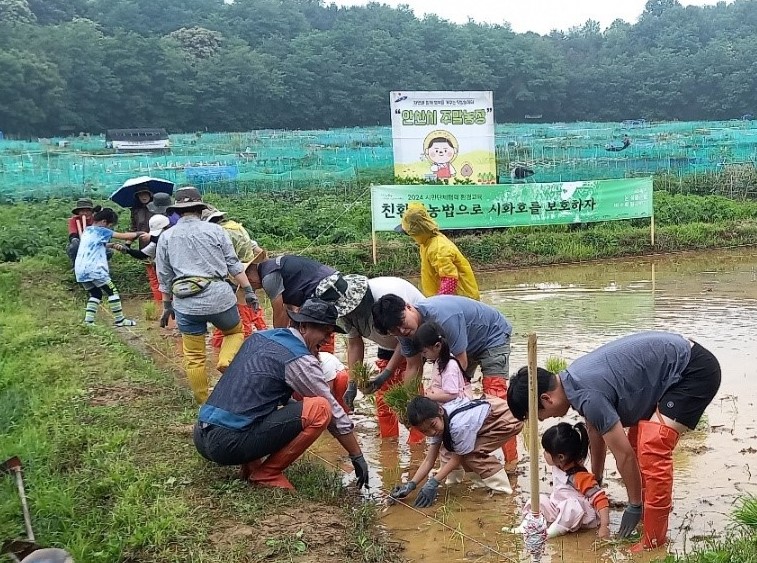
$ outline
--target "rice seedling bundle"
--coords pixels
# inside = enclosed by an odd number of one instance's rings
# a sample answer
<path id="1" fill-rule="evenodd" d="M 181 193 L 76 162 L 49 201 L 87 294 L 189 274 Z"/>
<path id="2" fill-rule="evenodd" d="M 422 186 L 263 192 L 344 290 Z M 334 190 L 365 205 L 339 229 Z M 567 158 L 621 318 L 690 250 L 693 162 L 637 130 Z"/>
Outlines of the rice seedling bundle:
<path id="1" fill-rule="evenodd" d="M 421 394 L 422 375 L 419 375 L 406 382 L 396 384 L 392 386 L 384 393 L 383 398 L 384 402 L 392 411 L 403 425 L 408 428 L 410 427 L 409 421 L 407 417 L 407 406 L 412 399 Z"/>
<path id="2" fill-rule="evenodd" d="M 361 362 L 356 362 L 352 367 L 351 373 L 352 377 L 360 391 L 365 394 L 370 380 L 374 378 L 378 375 L 378 371 L 371 365 Z"/>

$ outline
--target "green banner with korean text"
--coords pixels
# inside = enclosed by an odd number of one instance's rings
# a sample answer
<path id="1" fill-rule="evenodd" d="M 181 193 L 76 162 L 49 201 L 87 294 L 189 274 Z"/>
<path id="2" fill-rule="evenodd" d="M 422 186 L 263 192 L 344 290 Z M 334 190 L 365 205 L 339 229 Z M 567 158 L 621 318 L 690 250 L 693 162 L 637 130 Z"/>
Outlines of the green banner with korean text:
<path id="1" fill-rule="evenodd" d="M 652 177 L 639 178 L 549 183 L 534 183 L 510 185 L 460 185 L 452 186 L 396 185 L 373 186 L 371 190 L 373 231 L 391 231 L 398 225 L 408 203 L 412 201 L 421 201 L 442 229 L 511 227 L 579 223 L 653 217 L 653 182 Z"/>

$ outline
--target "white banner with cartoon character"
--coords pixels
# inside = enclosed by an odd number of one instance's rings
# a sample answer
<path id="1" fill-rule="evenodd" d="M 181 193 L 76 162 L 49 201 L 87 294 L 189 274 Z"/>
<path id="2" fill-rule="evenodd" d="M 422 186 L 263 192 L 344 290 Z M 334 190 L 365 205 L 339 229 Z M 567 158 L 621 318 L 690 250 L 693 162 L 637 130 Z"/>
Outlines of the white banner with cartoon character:
<path id="1" fill-rule="evenodd" d="M 492 91 L 457 92 L 453 91 L 399 92 L 390 92 L 394 162 L 394 172 L 397 177 L 421 179 L 428 182 L 439 180 L 451 184 L 465 180 L 478 184 L 495 184 L 497 180 L 495 153 L 495 128 Z"/>

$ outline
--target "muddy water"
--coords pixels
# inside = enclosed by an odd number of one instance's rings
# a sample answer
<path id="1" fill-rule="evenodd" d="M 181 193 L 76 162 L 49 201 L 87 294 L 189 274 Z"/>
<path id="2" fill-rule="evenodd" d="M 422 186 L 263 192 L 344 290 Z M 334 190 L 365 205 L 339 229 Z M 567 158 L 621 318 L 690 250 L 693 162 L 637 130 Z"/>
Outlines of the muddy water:
<path id="1" fill-rule="evenodd" d="M 670 551 L 681 553 L 695 548 L 703 539 L 724 533 L 734 502 L 745 493 L 757 493 L 757 385 L 753 382 L 757 360 L 757 249 L 748 249 L 583 265 L 537 268 L 482 276 L 483 300 L 501 310 L 514 324 L 511 372 L 526 363 L 526 334 L 532 330 L 538 334 L 540 365 L 552 354 L 570 361 L 610 340 L 633 331 L 666 330 L 679 332 L 699 341 L 717 355 L 723 368 L 723 382 L 718 396 L 707 411 L 704 429 L 682 437 L 675 459 L 674 509 L 670 520 Z M 528 453 L 520 441 L 521 462 L 510 471 L 514 494 L 492 496 L 482 490 L 470 490 L 465 483 L 441 489 L 441 499 L 431 508 L 421 512 L 398 504 L 382 511 L 382 521 L 406 547 L 406 555 L 410 561 L 480 561 L 525 560 L 521 538 L 500 532 L 502 526 L 518 524 L 521 519 L 521 508 L 529 498 Z M 403 433 L 399 441 L 378 440 L 370 403 L 362 402 L 355 420 L 372 472 L 372 494 L 376 497 L 413 472 L 423 458 L 423 446 L 406 446 Z M 631 560 L 621 544 L 597 545 L 594 533 L 589 531 L 550 540 L 543 561 L 610 561 Z M 627 499 L 609 455 L 605 480 L 612 503 L 623 503 Z M 314 447 L 317 455 L 348 468 L 334 440 L 322 440 Z M 549 473 L 539 453 L 543 491 L 549 491 Z M 617 530 L 623 508 L 613 505 L 610 527 Z M 664 549 L 636 558 L 645 562 L 665 556 Z M 551 422 L 541 423 L 542 432 Z"/>

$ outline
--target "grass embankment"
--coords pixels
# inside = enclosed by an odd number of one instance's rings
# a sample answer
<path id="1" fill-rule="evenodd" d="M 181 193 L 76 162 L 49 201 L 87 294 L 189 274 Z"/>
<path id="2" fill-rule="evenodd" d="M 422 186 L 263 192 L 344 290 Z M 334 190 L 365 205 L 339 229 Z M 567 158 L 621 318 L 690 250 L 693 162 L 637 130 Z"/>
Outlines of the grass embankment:
<path id="1" fill-rule="evenodd" d="M 526 227 L 449 233 L 477 270 L 582 261 L 654 253 L 757 244 L 757 200 L 738 201 L 724 197 L 675 194 L 657 190 L 655 194 L 656 243 L 651 245 L 648 219 L 565 226 Z M 378 263 L 373 265 L 370 238 L 370 197 L 368 186 L 354 186 L 272 192 L 259 191 L 235 196 L 208 194 L 206 199 L 228 213 L 229 217 L 241 221 L 257 241 L 273 252 L 302 253 L 346 272 L 365 273 L 369 275 L 415 275 L 418 269 L 417 248 L 409 237 L 393 233 L 380 233 L 378 239 Z M 51 200 L 0 206 L 0 261 L 34 255 L 61 256 L 66 243 L 65 222 L 70 213 L 71 201 Z M 123 293 L 147 291 L 142 265 L 133 259 L 117 255 L 112 264 L 113 277 Z M 128 226 L 128 211 L 123 211 L 121 228 Z"/>
<path id="2" fill-rule="evenodd" d="M 157 369 L 149 356 L 127 346 L 111 328 L 102 326 L 89 330 L 81 326 L 84 295 L 55 280 L 65 275 L 59 265 L 36 258 L 0 266 L 0 461 L 17 454 L 22 459 L 29 502 L 38 543 L 67 548 L 78 562 L 212 562 L 295 561 L 300 556 L 322 561 L 394 561 L 397 556 L 388 542 L 376 529 L 374 505 L 357 502 L 341 484 L 340 475 L 306 459 L 287 472 L 300 495 L 252 488 L 236 478 L 236 468 L 220 468 L 201 459 L 191 443 L 191 427 L 197 412 L 188 391 L 174 381 L 174 374 Z M 12 477 L 0 477 L 0 539 L 24 536 L 22 512 Z"/>

